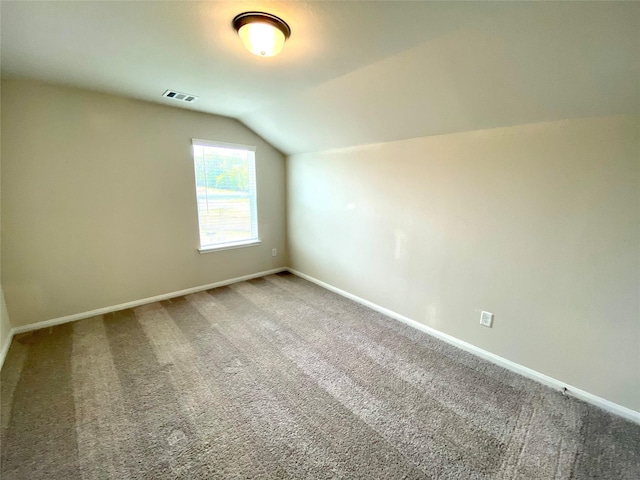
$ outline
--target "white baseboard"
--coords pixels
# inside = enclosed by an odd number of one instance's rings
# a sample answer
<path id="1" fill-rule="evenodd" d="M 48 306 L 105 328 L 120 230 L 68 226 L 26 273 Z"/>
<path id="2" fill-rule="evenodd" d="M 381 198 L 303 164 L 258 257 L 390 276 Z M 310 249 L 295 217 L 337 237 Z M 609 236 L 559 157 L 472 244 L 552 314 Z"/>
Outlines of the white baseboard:
<path id="1" fill-rule="evenodd" d="M 444 333 L 369 301 L 333 286 L 289 267 L 288 271 L 302 278 L 381 313 L 415 328 L 454 346 L 480 357 L 506 369 L 543 384 L 561 392 L 565 389 L 567 394 L 634 422 L 640 424 L 640 413 L 565 383 L 529 368 L 514 362 Z"/>
<path id="2" fill-rule="evenodd" d="M 558 391 L 566 389 L 566 393 L 584 401 L 634 422 L 640 424 L 640 413 L 560 381 L 529 368 L 511 361 L 444 333 L 390 310 L 291 268 L 282 267 L 213 283 L 124 303 L 12 328 L 7 339 L 0 349 L 0 368 L 2 367 L 14 335 L 62 324 L 151 303 L 244 281 L 284 271 L 288 271 L 302 278 L 359 303 L 394 319 L 402 322 L 448 343 L 478 356 L 502 367 L 536 381 Z"/>
<path id="3" fill-rule="evenodd" d="M 11 335 L 13 335 L 54 326 L 95 316 L 110 313 L 151 303 L 194 293 L 214 288 L 228 285 L 288 270 L 286 267 L 282 267 L 265 271 L 208 284 L 168 293 L 133 301 L 61 317 L 12 328 Z"/>
<path id="4" fill-rule="evenodd" d="M 0 352 L 0 369 L 1 369 L 9 349 L 14 333 L 14 329 L 11 329 L 7 338 L 4 343 L 1 347 Z"/>
<path id="5" fill-rule="evenodd" d="M 0 370 L 3 365 L 14 335 L 71 322 L 95 316 L 118 311 L 181 296 L 252 279 L 272 274 L 283 272 L 289 269 L 285 267 L 278 268 L 208 284 L 177 291 L 111 306 L 106 307 L 29 324 L 12 328 L 4 345 L 2 345 L 0 352 Z"/>

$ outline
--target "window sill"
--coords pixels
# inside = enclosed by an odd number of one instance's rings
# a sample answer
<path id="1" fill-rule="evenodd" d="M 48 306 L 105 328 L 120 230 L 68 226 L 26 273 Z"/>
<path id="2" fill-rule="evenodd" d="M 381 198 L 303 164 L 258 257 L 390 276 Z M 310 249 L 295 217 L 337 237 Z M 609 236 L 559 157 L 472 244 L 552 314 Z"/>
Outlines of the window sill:
<path id="1" fill-rule="evenodd" d="M 221 244 L 213 246 L 202 247 L 198 249 L 199 253 L 202 254 L 210 253 L 218 251 L 256 246 L 262 242 L 259 240 L 251 240 L 249 241 L 238 242 Z"/>

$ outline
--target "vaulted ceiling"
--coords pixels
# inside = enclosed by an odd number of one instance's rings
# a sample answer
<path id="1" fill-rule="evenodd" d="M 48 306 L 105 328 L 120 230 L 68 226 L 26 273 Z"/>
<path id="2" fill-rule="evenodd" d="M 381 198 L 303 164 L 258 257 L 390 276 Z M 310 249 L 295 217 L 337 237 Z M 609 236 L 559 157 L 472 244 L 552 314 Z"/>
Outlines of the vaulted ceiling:
<path id="1" fill-rule="evenodd" d="M 287 154 L 322 150 L 439 134 L 562 119 L 617 114 L 640 114 L 640 3 L 634 2 L 380 2 L 230 1 L 208 2 L 58 2 L 2 2 L 0 9 L 1 28 L 0 61 L 2 77 L 21 77 L 92 89 L 237 118 Z M 246 52 L 230 23 L 236 14 L 249 10 L 267 11 L 286 19 L 293 33 L 280 56 L 264 59 Z M 167 88 L 200 96 L 195 104 L 180 104 L 160 96 Z"/>

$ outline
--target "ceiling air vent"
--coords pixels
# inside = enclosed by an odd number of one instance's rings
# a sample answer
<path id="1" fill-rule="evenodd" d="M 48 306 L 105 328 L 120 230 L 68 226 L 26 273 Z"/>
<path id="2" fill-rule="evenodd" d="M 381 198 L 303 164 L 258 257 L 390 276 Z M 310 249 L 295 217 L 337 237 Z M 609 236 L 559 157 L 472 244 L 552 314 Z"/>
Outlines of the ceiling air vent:
<path id="1" fill-rule="evenodd" d="M 169 98 L 189 103 L 195 102 L 198 98 L 197 96 L 170 90 L 164 92 L 163 96 Z"/>

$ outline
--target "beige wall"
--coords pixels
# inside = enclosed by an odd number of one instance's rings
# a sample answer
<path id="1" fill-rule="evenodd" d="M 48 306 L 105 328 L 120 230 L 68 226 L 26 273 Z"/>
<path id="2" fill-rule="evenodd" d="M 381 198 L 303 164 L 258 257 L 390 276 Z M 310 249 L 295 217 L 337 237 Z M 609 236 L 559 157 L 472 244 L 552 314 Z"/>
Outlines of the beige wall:
<path id="1" fill-rule="evenodd" d="M 610 117 L 528 125 L 417 139 L 290 157 L 287 162 L 290 260 L 295 269 L 479 347 L 621 405 L 640 412 L 640 181 L 639 119 L 635 117 Z M 481 309 L 496 314 L 492 330 L 478 325 Z"/>
<path id="2" fill-rule="evenodd" d="M 2 215 L 2 283 L 12 324 L 16 326 L 82 312 L 285 266 L 285 168 L 283 156 L 236 120 L 86 91 L 17 80 L 2 81 Z M 200 255 L 190 138 L 257 145 L 258 207 L 261 245 Z M 279 256 L 271 257 L 271 248 L 278 248 Z"/>

